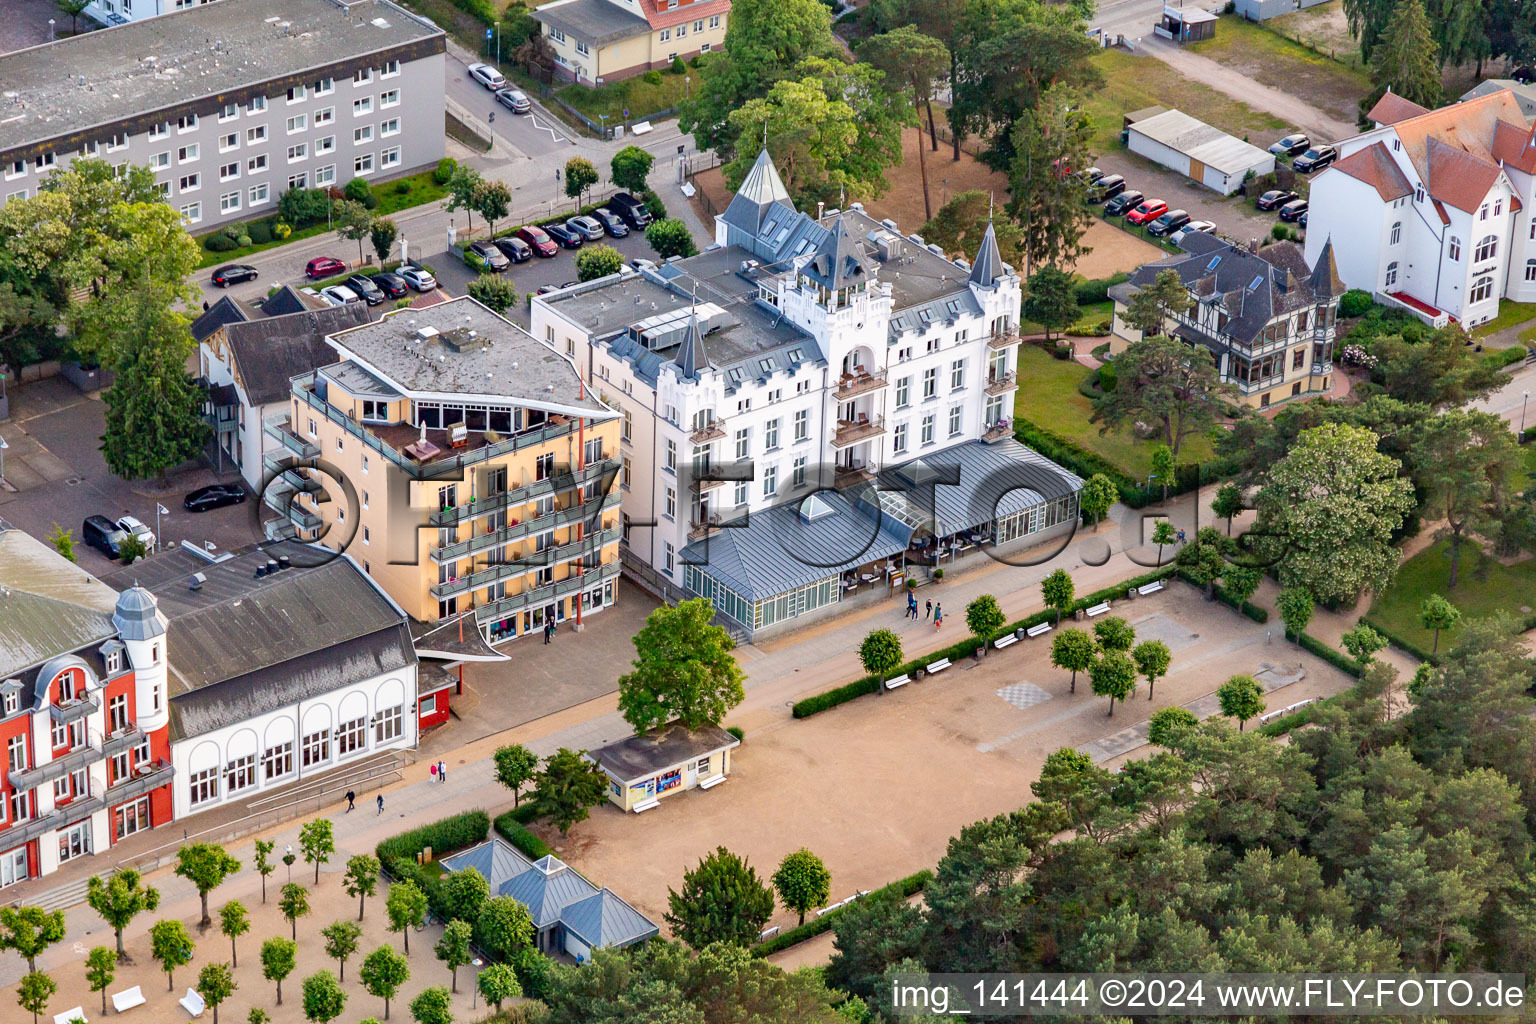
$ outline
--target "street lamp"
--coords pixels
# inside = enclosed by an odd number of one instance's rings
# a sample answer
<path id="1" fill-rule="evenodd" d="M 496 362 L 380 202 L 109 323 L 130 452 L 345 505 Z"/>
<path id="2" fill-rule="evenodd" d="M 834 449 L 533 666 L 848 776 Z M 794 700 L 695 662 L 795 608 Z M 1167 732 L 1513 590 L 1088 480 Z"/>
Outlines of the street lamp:
<path id="1" fill-rule="evenodd" d="M 1522 392 L 1522 409 L 1520 427 L 1518 433 L 1523 435 L 1524 429 L 1526 406 L 1529 394 L 1527 389 Z M 0 442 L 0 447 L 3 447 L 3 442 Z M 3 472 L 0 472 L 0 476 L 3 476 Z"/>
<path id="2" fill-rule="evenodd" d="M 685 75 L 685 102 L 688 101 L 690 92 L 691 75 Z"/>
<path id="3" fill-rule="evenodd" d="M 10 447 L 3 437 L 0 437 L 0 482 L 3 482 L 5 477 L 4 468 L 4 452 Z"/>

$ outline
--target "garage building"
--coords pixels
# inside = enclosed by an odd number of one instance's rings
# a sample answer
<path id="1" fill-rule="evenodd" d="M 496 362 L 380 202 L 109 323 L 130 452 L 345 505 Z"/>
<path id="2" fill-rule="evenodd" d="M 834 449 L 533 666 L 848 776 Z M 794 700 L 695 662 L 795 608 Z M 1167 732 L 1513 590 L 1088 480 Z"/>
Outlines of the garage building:
<path id="1" fill-rule="evenodd" d="M 1268 174 L 1275 169 L 1274 156 L 1175 109 L 1166 110 L 1130 121 L 1126 128 L 1126 145 L 1131 151 L 1185 175 L 1225 195 L 1233 194 L 1241 185 L 1250 169 L 1257 175 Z"/>

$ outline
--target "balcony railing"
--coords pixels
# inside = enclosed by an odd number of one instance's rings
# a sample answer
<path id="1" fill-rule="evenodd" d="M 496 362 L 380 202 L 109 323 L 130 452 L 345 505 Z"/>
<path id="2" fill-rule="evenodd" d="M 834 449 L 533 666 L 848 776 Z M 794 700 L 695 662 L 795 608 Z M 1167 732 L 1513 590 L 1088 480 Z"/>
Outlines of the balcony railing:
<path id="1" fill-rule="evenodd" d="M 1017 330 L 998 331 L 989 335 L 987 339 L 987 348 L 995 350 L 1007 348 L 1019 344 L 1021 339 Z"/>
<path id="2" fill-rule="evenodd" d="M 481 551 L 502 546 L 546 530 L 564 527 L 580 522 L 597 520 L 599 516 L 619 506 L 622 497 L 617 493 L 609 493 L 599 502 L 588 502 L 557 510 L 547 515 L 487 532 L 471 538 L 438 547 L 431 552 L 430 558 L 437 564 L 457 561 Z"/>
<path id="3" fill-rule="evenodd" d="M 858 485 L 873 482 L 874 474 L 867 468 L 863 466 L 847 466 L 839 465 L 835 467 L 833 485 L 835 489 L 841 490 Z"/>
<path id="4" fill-rule="evenodd" d="M 497 600 L 476 610 L 476 618 L 479 623 L 507 617 L 519 611 L 563 598 L 618 576 L 621 570 L 621 563 L 617 559 L 597 567 L 589 569 L 580 575 Z"/>
<path id="5" fill-rule="evenodd" d="M 455 507 L 442 509 L 429 515 L 429 524 L 439 527 L 453 526 L 492 513 L 516 507 L 547 496 L 601 479 L 605 474 L 617 473 L 619 463 L 612 458 L 590 464 L 582 470 L 573 473 L 568 465 L 557 466 L 557 472 L 542 480 L 484 497 L 477 497 Z"/>
<path id="6" fill-rule="evenodd" d="M 1007 420 L 1001 420 L 985 431 L 982 436 L 982 441 L 991 442 L 1012 436 L 1011 422 Z"/>
<path id="7" fill-rule="evenodd" d="M 292 454 L 301 459 L 313 459 L 318 457 L 320 453 L 319 445 L 298 435 L 292 428 L 290 421 L 286 418 L 266 421 L 263 424 L 263 432 L 277 441 Z"/>
<path id="8" fill-rule="evenodd" d="M 511 562 L 493 564 L 462 577 L 440 583 L 430 588 L 433 599 L 442 600 L 467 592 L 480 589 L 536 570 L 576 559 L 618 541 L 618 529 L 613 529 L 588 535 L 582 539 L 520 556 Z"/>
<path id="9" fill-rule="evenodd" d="M 833 447 L 840 448 L 880 435 L 885 431 L 883 417 L 877 416 L 872 418 L 864 417 L 857 421 L 839 420 L 832 439 Z"/>
<path id="10" fill-rule="evenodd" d="M 1013 370 L 1003 374 L 989 376 L 985 389 L 986 395 L 995 395 L 1017 388 L 1017 374 Z"/>
<path id="11" fill-rule="evenodd" d="M 886 371 L 880 370 L 875 372 L 865 372 L 846 374 L 839 380 L 834 396 L 837 401 L 846 401 L 856 397 L 886 387 L 888 382 Z"/>
<path id="12" fill-rule="evenodd" d="M 168 762 L 161 759 L 137 765 L 132 775 L 115 783 L 106 790 L 108 803 L 115 803 L 135 798 L 169 783 L 174 775 L 174 767 Z"/>
<path id="13" fill-rule="evenodd" d="M 719 513 L 711 513 L 704 516 L 694 515 L 690 522 L 689 537 L 690 541 L 702 539 L 720 528 L 724 521 L 724 516 Z"/>
<path id="14" fill-rule="evenodd" d="M 725 438 L 726 433 L 719 421 L 712 419 L 690 433 L 690 441 L 694 444 L 705 444 L 717 440 Z"/>
<path id="15" fill-rule="evenodd" d="M 10 771 L 9 780 L 13 789 L 23 790 L 46 784 L 102 760 L 106 756 L 100 746 L 92 744 L 76 748 L 46 763 L 21 771 Z"/>
<path id="16" fill-rule="evenodd" d="M 71 722 L 83 717 L 99 709 L 100 703 L 97 697 L 91 694 L 84 694 L 66 703 L 50 705 L 50 714 L 53 721 L 59 723 Z"/>

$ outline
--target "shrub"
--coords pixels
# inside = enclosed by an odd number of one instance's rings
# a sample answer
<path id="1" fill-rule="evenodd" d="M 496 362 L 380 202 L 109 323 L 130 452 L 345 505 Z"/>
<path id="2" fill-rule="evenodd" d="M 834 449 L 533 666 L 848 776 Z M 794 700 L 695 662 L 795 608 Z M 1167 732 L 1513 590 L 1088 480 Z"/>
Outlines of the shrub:
<path id="1" fill-rule="evenodd" d="M 250 223 L 249 228 L 249 236 L 254 244 L 266 244 L 272 242 L 274 237 L 272 223 L 267 218 Z"/>
<path id="2" fill-rule="evenodd" d="M 252 245 L 252 239 L 250 235 L 246 234 L 241 234 L 236 240 L 237 246 L 241 248 L 245 248 Z"/>
<path id="3" fill-rule="evenodd" d="M 661 71 L 652 69 L 645 72 L 642 76 L 643 81 L 650 85 L 657 86 L 662 85 L 663 77 Z"/>
<path id="4" fill-rule="evenodd" d="M 411 192 L 412 187 L 409 181 L 403 179 L 395 183 L 394 190 L 398 195 L 405 195 Z"/>
<path id="5" fill-rule="evenodd" d="M 439 185 L 446 185 L 452 177 L 458 167 L 455 159 L 445 157 L 439 161 L 433 173 L 433 181 Z"/>
<path id="6" fill-rule="evenodd" d="M 1117 374 L 1113 363 L 1103 363 L 1097 372 L 1097 380 L 1100 390 L 1104 392 L 1111 392 L 1115 390 L 1117 385 Z"/>
<path id="7" fill-rule="evenodd" d="M 237 239 L 241 233 L 241 224 L 233 223 L 222 228 L 222 234 L 232 239 Z"/>
<path id="8" fill-rule="evenodd" d="M 278 205 L 278 212 L 283 221 L 291 225 L 302 227 L 322 221 L 326 219 L 329 206 L 329 198 L 325 190 L 313 189 L 290 188 L 281 195 Z"/>
<path id="9" fill-rule="evenodd" d="M 700 68 L 703 62 L 701 54 L 696 54 L 688 62 L 691 67 L 696 68 Z"/>
<path id="10" fill-rule="evenodd" d="M 208 235 L 203 241 L 204 248 L 211 252 L 226 252 L 234 250 L 238 247 L 237 241 L 222 232 Z"/>
<path id="11" fill-rule="evenodd" d="M 1338 308 L 1338 316 L 1348 318 L 1355 318 L 1363 315 L 1373 306 L 1373 300 L 1370 293 L 1361 289 L 1350 289 L 1341 297 Z"/>
<path id="12" fill-rule="evenodd" d="M 797 702 L 793 706 L 792 713 L 794 718 L 805 718 L 847 702 L 865 694 L 874 693 L 878 690 L 878 681 L 873 677 L 866 677 L 856 681 Z"/>
<path id="13" fill-rule="evenodd" d="M 533 861 L 552 853 L 545 843 L 525 827 L 525 821 L 532 820 L 532 816 L 518 813 L 534 810 L 536 805 L 529 803 L 497 817 L 494 822 L 496 832 Z"/>
<path id="14" fill-rule="evenodd" d="M 1108 289 L 1129 280 L 1129 273 L 1121 272 L 1110 277 L 1083 281 L 1076 286 L 1076 300 L 1079 306 L 1092 305 L 1109 301 Z"/>
<path id="15" fill-rule="evenodd" d="M 740 742 L 744 742 L 745 736 L 744 730 L 737 726 L 727 727 L 726 731 L 736 738 Z"/>
<path id="16" fill-rule="evenodd" d="M 292 227 L 287 223 L 281 220 L 274 222 L 272 229 L 274 237 L 279 240 L 286 240 L 292 235 Z"/>
<path id="17" fill-rule="evenodd" d="M 455 815 L 385 839 L 376 846 L 375 855 L 382 864 L 402 859 L 410 863 L 424 849 L 430 847 L 436 854 L 465 848 L 486 840 L 490 830 L 490 819 L 485 812 L 476 810 Z"/>
<path id="18" fill-rule="evenodd" d="M 675 75 L 681 75 L 685 73 L 686 69 L 685 65 L 680 57 L 674 57 L 671 66 L 671 72 Z"/>
<path id="19" fill-rule="evenodd" d="M 1363 670 L 1355 659 L 1308 634 L 1303 632 L 1298 641 L 1300 646 L 1357 679 Z"/>
<path id="20" fill-rule="evenodd" d="M 1059 344 L 1053 347 L 1051 351 L 1052 356 L 1059 360 L 1068 360 L 1072 358 L 1072 349 L 1071 345 Z"/>
<path id="21" fill-rule="evenodd" d="M 661 220 L 668 216 L 666 205 L 654 189 L 647 188 L 638 197 L 645 203 L 653 221 Z"/>
<path id="22" fill-rule="evenodd" d="M 779 934 L 764 942 L 753 945 L 751 955 L 758 958 L 767 957 L 831 929 L 838 911 L 832 911 L 802 925 Z M 891 883 L 861 898 L 865 900 L 877 899 L 891 894 L 904 901 L 924 890 L 934 877 L 932 871 L 925 869 Z"/>
<path id="23" fill-rule="evenodd" d="M 378 200 L 367 181 L 359 177 L 354 177 L 348 183 L 343 191 L 344 197 L 348 200 L 360 203 L 367 209 L 372 210 L 378 205 Z"/>
<path id="24" fill-rule="evenodd" d="M 1286 240 L 1289 236 L 1289 229 L 1284 223 L 1277 223 L 1272 226 L 1271 233 L 1272 238 L 1276 240 Z"/>

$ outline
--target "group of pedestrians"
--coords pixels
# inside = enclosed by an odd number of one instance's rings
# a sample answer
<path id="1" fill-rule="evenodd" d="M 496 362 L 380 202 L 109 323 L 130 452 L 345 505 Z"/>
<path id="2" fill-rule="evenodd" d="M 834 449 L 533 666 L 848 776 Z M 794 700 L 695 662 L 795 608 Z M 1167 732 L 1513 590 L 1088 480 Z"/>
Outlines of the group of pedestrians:
<path id="1" fill-rule="evenodd" d="M 428 767 L 434 782 L 446 783 L 446 763 L 440 760 Z M 349 813 L 355 809 L 356 792 L 350 789 L 345 795 L 347 805 L 344 813 Z M 376 798 L 376 814 L 381 816 L 384 806 L 384 796 L 380 793 Z"/>
<path id="2" fill-rule="evenodd" d="M 930 599 L 925 602 L 923 620 L 932 619 L 936 629 L 942 628 L 943 615 L 941 603 L 937 603 Z M 914 592 L 908 591 L 907 617 L 914 620 L 918 620 L 918 605 Z"/>

